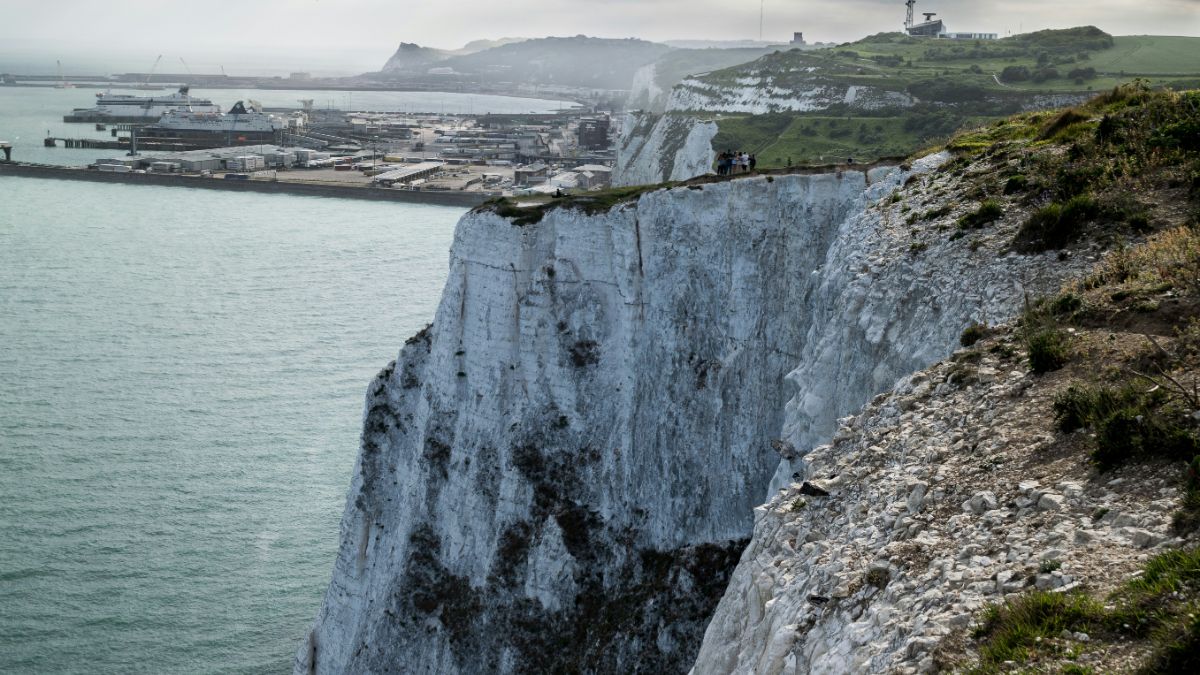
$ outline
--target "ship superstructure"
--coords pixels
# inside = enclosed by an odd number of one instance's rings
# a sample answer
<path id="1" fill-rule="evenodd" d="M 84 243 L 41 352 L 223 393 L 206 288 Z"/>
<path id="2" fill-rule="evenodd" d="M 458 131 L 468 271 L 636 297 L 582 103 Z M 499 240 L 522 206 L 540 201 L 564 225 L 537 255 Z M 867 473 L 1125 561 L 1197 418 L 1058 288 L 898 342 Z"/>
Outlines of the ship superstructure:
<path id="1" fill-rule="evenodd" d="M 96 107 L 76 109 L 63 120 L 68 122 L 154 123 L 170 111 L 187 110 L 204 113 L 220 113 L 220 107 L 207 98 L 198 98 L 190 95 L 189 87 L 183 86 L 178 91 L 167 95 L 141 96 L 101 92 L 96 94 Z"/>
<path id="2" fill-rule="evenodd" d="M 163 114 L 158 123 L 137 130 L 138 139 L 172 139 L 183 142 L 220 147 L 277 142 L 286 123 L 281 118 L 263 113 L 260 106 L 253 104 L 248 108 L 240 100 L 226 113 L 175 109 Z"/>

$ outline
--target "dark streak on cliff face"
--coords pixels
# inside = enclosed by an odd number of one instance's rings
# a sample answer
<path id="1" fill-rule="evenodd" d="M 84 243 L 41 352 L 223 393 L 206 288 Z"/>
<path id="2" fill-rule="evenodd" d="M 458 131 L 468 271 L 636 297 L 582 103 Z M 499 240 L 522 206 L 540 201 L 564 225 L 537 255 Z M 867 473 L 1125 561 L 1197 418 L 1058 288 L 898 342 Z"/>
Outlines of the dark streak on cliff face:
<path id="1" fill-rule="evenodd" d="M 443 544 L 430 523 L 417 524 L 408 536 L 408 556 L 387 595 L 387 603 L 371 634 L 355 648 L 350 668 L 356 671 L 405 672 L 403 665 L 392 661 L 389 645 L 419 640 L 422 634 L 443 633 L 452 651 L 444 662 L 469 672 L 632 673 L 685 673 L 694 659 L 708 621 L 748 540 L 683 547 L 665 551 L 638 547 L 637 529 L 607 523 L 601 514 L 586 506 L 586 471 L 600 456 L 572 432 L 568 418 L 552 407 L 531 418 L 521 435 L 523 441 L 509 450 L 513 469 L 531 485 L 530 519 L 509 525 L 499 536 L 486 587 L 473 587 L 468 579 L 453 573 L 442 563 Z M 569 605 L 549 610 L 525 594 L 524 587 L 530 580 L 529 555 L 547 533 L 550 522 L 558 527 L 563 545 L 575 562 L 572 579 L 577 591 Z M 423 466 L 438 480 L 444 480 L 454 439 L 445 435 L 435 442 L 427 429 Z M 365 438 L 376 439 L 395 423 L 386 403 L 378 402 L 369 409 Z M 599 560 L 620 559 L 619 566 L 603 574 Z M 475 457 L 481 471 L 488 472 L 488 451 Z M 437 494 L 426 494 L 426 506 L 436 504 Z"/>

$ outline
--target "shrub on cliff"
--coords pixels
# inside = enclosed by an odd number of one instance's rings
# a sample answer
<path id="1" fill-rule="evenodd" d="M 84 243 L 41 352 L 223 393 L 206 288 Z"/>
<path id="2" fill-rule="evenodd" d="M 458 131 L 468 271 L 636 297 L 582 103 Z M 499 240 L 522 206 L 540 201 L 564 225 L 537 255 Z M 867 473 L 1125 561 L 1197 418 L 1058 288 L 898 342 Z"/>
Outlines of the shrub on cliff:
<path id="1" fill-rule="evenodd" d="M 1054 413 L 1059 430 L 1069 432 L 1081 428 L 1095 429 L 1095 446 L 1092 456 L 1102 470 L 1112 469 L 1128 460 L 1158 456 L 1190 462 L 1200 451 L 1196 436 L 1186 422 L 1185 412 L 1173 406 L 1166 390 L 1159 388 L 1147 389 L 1129 383 L 1118 387 L 1081 385 L 1071 386 L 1054 400 Z"/>
<path id="2" fill-rule="evenodd" d="M 960 345 L 965 348 L 972 346 L 989 335 L 990 329 L 986 323 L 971 323 L 963 332 L 960 337 Z"/>
<path id="3" fill-rule="evenodd" d="M 962 217 L 958 220 L 959 227 L 963 229 L 977 229 L 997 220 L 1003 216 L 1003 207 L 999 202 L 993 199 L 988 199 L 981 203 L 977 210 Z"/>
<path id="4" fill-rule="evenodd" d="M 1068 344 L 1065 334 L 1056 328 L 1046 327 L 1037 329 L 1025 338 L 1030 368 L 1034 373 L 1042 374 L 1054 371 L 1063 367 L 1069 360 Z"/>
<path id="5" fill-rule="evenodd" d="M 1063 248 L 1075 240 L 1081 233 L 1085 224 L 1099 216 L 1102 211 L 1094 198 L 1086 194 L 1074 196 L 1065 203 L 1052 203 L 1036 211 L 1020 228 L 1013 243 L 1014 249 L 1021 252 L 1031 253 Z"/>

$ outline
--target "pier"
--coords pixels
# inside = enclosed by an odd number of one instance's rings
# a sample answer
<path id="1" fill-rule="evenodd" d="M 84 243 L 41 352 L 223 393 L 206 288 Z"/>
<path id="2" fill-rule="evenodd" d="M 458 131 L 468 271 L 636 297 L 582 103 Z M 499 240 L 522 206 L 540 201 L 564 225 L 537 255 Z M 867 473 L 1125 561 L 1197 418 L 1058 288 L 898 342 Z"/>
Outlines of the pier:
<path id="1" fill-rule="evenodd" d="M 492 193 L 464 191 L 424 191 L 384 188 L 375 186 L 350 184 L 343 185 L 291 182 L 284 180 L 227 180 L 210 177 L 147 173 L 143 174 L 105 172 L 84 168 L 13 162 L 0 162 L 0 181 L 6 176 L 89 181 L 96 182 L 268 193 L 316 197 L 326 197 L 430 204 L 466 208 L 472 208 L 494 197 Z"/>
<path id="2" fill-rule="evenodd" d="M 49 136 L 43 139 L 44 146 L 48 148 L 61 147 L 71 149 L 115 149 L 128 151 L 131 147 L 130 137 L 119 137 L 114 140 L 87 138 L 66 138 Z M 174 152 L 214 148 L 214 142 L 191 142 L 180 139 L 144 139 L 139 137 L 137 143 L 138 151 L 159 151 Z M 260 142 L 253 145 L 261 145 Z"/>
<path id="3" fill-rule="evenodd" d="M 43 141 L 44 146 L 48 148 L 60 147 L 71 149 L 128 149 L 130 145 L 128 139 L 118 139 L 113 141 L 98 139 L 79 139 L 52 137 L 47 136 Z"/>

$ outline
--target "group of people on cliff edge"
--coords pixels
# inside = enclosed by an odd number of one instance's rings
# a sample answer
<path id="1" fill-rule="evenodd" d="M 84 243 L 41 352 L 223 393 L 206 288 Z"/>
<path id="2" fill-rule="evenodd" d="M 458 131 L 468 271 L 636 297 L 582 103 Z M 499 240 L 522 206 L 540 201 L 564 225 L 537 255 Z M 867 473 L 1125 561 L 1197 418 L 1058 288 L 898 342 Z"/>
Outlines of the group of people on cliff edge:
<path id="1" fill-rule="evenodd" d="M 756 155 L 746 153 L 739 151 L 724 151 L 719 154 L 716 161 L 717 175 L 722 176 L 750 173 L 755 170 L 757 164 Z"/>

